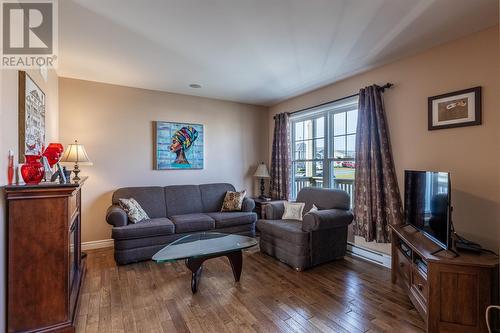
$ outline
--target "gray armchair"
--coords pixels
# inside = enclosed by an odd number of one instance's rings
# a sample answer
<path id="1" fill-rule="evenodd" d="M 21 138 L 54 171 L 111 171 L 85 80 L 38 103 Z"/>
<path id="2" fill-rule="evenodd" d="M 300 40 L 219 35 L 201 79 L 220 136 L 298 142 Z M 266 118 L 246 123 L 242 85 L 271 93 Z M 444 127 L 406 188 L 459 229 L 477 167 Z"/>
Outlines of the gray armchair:
<path id="1" fill-rule="evenodd" d="M 284 211 L 284 202 L 271 202 L 266 207 L 266 220 L 258 220 L 256 226 L 260 233 L 260 247 L 261 251 L 276 258 L 298 270 L 302 270 L 333 260 L 342 258 L 345 254 L 347 245 L 347 228 L 354 218 L 350 208 L 350 198 L 346 191 L 334 189 L 304 188 L 299 193 L 296 201 L 305 203 L 302 221 L 281 219 Z M 319 211 L 309 212 L 313 205 L 317 206 Z"/>

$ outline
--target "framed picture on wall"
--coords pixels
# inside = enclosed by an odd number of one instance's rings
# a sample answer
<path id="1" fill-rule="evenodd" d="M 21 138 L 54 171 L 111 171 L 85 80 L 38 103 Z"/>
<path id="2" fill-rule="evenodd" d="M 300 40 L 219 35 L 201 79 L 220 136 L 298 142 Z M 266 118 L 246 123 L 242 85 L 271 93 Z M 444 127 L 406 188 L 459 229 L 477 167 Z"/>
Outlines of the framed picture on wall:
<path id="1" fill-rule="evenodd" d="M 41 89 L 31 78 L 25 71 L 19 71 L 18 78 L 18 106 L 19 118 L 18 123 L 19 129 L 18 133 L 19 147 L 19 163 L 25 163 L 25 155 L 37 155 L 41 154 L 45 139 L 45 124 L 46 98 L 44 93 Z"/>
<path id="2" fill-rule="evenodd" d="M 432 130 L 467 126 L 480 125 L 481 123 L 481 87 L 475 87 L 473 88 L 457 91 L 428 98 L 428 129 Z"/>
<path id="3" fill-rule="evenodd" d="M 204 126 L 200 124 L 183 123 L 159 121 L 153 122 L 154 142 L 154 169 L 159 170 L 190 169 L 203 169 L 204 165 Z"/>

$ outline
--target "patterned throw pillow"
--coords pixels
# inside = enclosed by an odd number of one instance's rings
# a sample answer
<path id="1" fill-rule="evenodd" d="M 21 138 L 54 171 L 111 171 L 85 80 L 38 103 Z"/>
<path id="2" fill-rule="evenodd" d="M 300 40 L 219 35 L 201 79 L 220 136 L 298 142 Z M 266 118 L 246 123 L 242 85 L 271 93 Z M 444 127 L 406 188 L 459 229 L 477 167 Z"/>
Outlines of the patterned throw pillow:
<path id="1" fill-rule="evenodd" d="M 127 214 L 129 219 L 132 223 L 136 223 L 145 220 L 149 219 L 149 216 L 147 214 L 136 200 L 132 198 L 128 199 L 119 199 L 119 203 L 122 208 L 123 209 L 124 209 Z"/>
<path id="2" fill-rule="evenodd" d="M 244 190 L 239 192 L 227 191 L 224 200 L 221 211 L 223 212 L 234 211 L 241 211 L 242 207 L 243 200 L 246 194 L 246 190 Z"/>
<path id="3" fill-rule="evenodd" d="M 282 219 L 286 219 L 297 220 L 302 221 L 302 214 L 305 204 L 306 203 L 293 203 L 285 201 L 284 204 L 284 213 L 282 217 Z"/>

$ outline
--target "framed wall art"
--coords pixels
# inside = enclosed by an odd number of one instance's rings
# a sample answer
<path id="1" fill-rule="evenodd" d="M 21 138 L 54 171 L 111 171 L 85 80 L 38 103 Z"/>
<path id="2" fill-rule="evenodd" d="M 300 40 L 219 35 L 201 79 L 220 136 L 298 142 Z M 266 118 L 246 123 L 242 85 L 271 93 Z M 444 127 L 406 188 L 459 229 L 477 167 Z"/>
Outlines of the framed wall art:
<path id="1" fill-rule="evenodd" d="M 45 141 L 45 124 L 46 98 L 44 93 L 41 89 L 31 78 L 25 71 L 19 71 L 18 78 L 18 102 L 19 118 L 18 122 L 19 126 L 18 138 L 19 142 L 19 163 L 24 163 L 25 155 L 38 155 L 42 153 L 42 147 Z"/>
<path id="2" fill-rule="evenodd" d="M 481 87 L 475 87 L 473 88 L 457 91 L 428 98 L 428 129 L 431 130 L 468 126 L 479 125 L 481 124 Z"/>
<path id="3" fill-rule="evenodd" d="M 183 123 L 159 121 L 153 122 L 154 142 L 154 169 L 159 170 L 188 169 L 203 169 L 204 165 L 204 126 L 200 124 Z"/>

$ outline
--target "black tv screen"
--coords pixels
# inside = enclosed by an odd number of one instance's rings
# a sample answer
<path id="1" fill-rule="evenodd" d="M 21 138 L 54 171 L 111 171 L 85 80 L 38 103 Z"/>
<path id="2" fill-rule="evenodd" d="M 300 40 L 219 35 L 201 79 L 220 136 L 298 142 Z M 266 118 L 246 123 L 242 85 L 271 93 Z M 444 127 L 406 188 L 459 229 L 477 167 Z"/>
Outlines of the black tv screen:
<path id="1" fill-rule="evenodd" d="M 450 174 L 445 172 L 413 171 L 405 170 L 405 195 L 404 202 L 406 223 L 411 225 L 422 232 L 428 237 L 444 249 L 448 249 L 450 245 L 451 202 L 450 197 Z"/>

